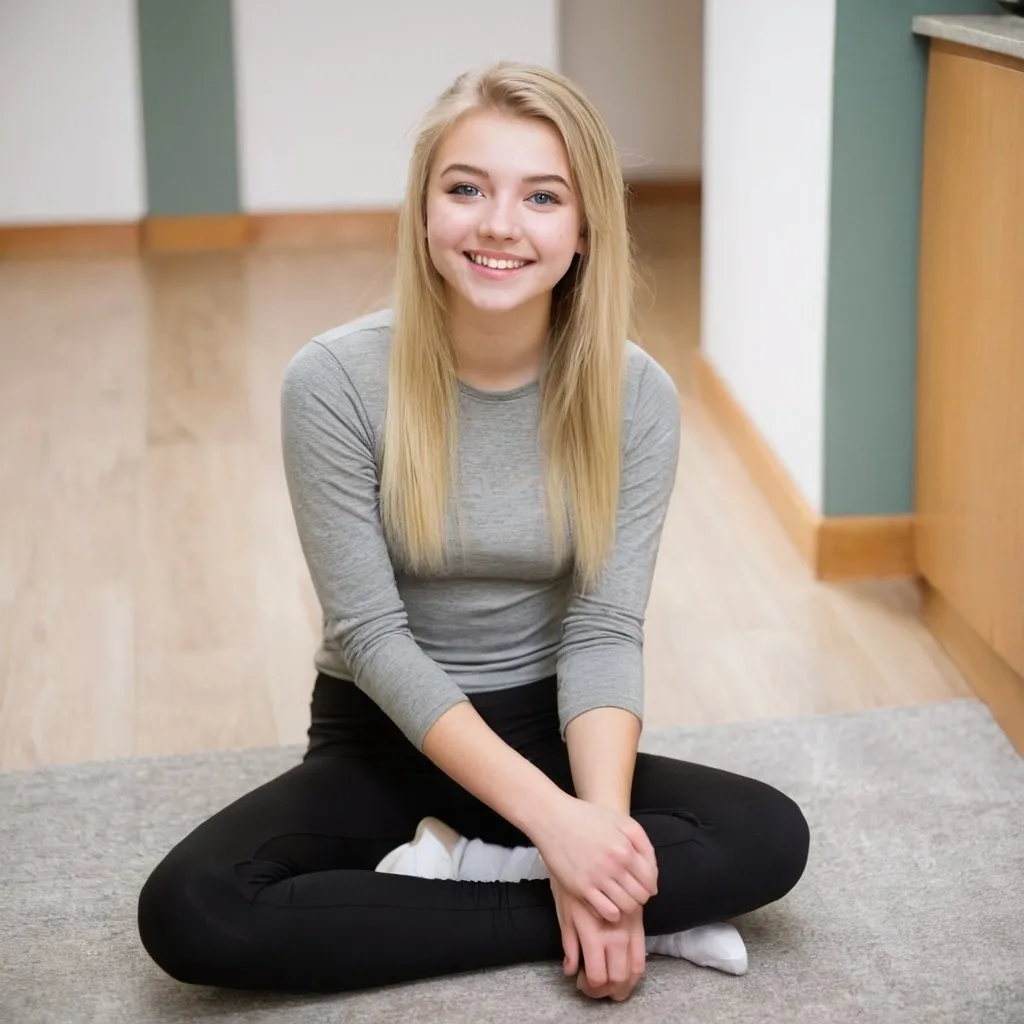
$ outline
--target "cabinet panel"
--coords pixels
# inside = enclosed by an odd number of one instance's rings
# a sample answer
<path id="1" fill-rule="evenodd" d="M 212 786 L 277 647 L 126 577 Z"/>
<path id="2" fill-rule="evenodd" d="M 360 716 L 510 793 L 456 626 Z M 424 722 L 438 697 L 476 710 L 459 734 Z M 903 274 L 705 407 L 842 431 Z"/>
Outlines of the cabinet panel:
<path id="1" fill-rule="evenodd" d="M 970 625 L 1017 671 L 1024 673 L 1024 71 L 949 52 L 933 43 L 928 79 L 922 209 L 918 368 L 917 553 L 920 570 Z"/>

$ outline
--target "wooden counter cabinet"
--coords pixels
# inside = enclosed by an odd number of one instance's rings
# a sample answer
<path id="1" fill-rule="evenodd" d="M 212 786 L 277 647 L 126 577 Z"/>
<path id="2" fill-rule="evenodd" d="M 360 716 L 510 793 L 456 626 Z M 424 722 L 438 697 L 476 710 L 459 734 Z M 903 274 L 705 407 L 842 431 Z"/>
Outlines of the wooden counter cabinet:
<path id="1" fill-rule="evenodd" d="M 927 609 L 930 625 L 1019 748 L 1024 751 L 1024 119 L 1024 61 L 940 41 L 931 42 L 926 103 L 919 295 L 917 454 L 915 543 L 917 564 L 928 585 Z"/>

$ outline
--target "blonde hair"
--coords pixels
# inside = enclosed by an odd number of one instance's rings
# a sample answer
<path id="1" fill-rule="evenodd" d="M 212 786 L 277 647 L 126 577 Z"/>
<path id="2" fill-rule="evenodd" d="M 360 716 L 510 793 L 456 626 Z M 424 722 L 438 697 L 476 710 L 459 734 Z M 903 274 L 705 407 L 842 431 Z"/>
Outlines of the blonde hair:
<path id="1" fill-rule="evenodd" d="M 626 221 L 625 190 L 614 140 L 595 108 L 571 81 L 547 68 L 502 61 L 485 70 L 462 74 L 437 100 L 421 122 L 411 158 L 406 193 L 399 220 L 393 344 L 389 366 L 380 499 L 383 529 L 402 563 L 413 572 L 440 568 L 444 562 L 447 513 L 452 485 L 457 481 L 457 424 L 459 393 L 455 355 L 448 332 L 444 281 L 429 258 L 426 236 L 426 191 L 435 155 L 448 128 L 470 111 L 484 110 L 545 121 L 558 129 L 564 143 L 587 234 L 587 247 L 553 291 L 549 340 L 541 386 L 540 430 L 545 469 L 547 511 L 557 565 L 565 558 L 571 529 L 577 586 L 587 588 L 598 581 L 614 542 L 620 484 L 622 399 L 635 276 L 633 248 Z"/>

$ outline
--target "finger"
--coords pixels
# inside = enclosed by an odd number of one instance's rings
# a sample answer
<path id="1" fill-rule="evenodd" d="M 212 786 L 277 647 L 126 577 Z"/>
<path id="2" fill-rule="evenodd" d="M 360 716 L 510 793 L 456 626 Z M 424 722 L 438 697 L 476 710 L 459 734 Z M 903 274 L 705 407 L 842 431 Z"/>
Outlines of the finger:
<path id="1" fill-rule="evenodd" d="M 621 917 L 621 913 L 615 903 L 603 893 L 595 888 L 587 891 L 583 897 L 596 914 L 611 923 L 617 923 Z"/>
<path id="2" fill-rule="evenodd" d="M 602 891 L 623 914 L 628 916 L 635 913 L 642 905 L 624 889 L 622 885 L 615 879 L 610 879 L 602 886 Z"/>
<path id="3" fill-rule="evenodd" d="M 605 986 L 604 993 L 606 995 L 616 1002 L 623 1002 L 630 997 L 639 979 L 632 975 L 624 982 L 614 984 L 610 983 Z"/>
<path id="4" fill-rule="evenodd" d="M 650 840 L 642 826 L 635 819 L 631 819 L 626 828 L 626 834 L 636 851 L 654 873 L 654 879 L 656 882 L 657 870 L 657 864 L 656 853 Z"/>
<path id="5" fill-rule="evenodd" d="M 645 952 L 643 940 L 641 938 L 639 969 L 637 967 L 637 960 L 632 943 L 627 954 L 629 973 L 626 981 L 605 987 L 612 989 L 607 993 L 615 1002 L 622 1002 L 629 998 L 632 994 L 643 975 L 645 967 Z"/>
<path id="6" fill-rule="evenodd" d="M 612 987 L 608 994 L 613 1001 L 618 1002 L 625 1002 L 630 996 L 635 986 L 635 981 L 631 978 L 629 981 Z"/>
<path id="7" fill-rule="evenodd" d="M 628 935 L 610 937 L 606 940 L 605 953 L 608 981 L 616 987 L 621 986 L 630 981 L 632 974 L 630 959 L 630 944 Z"/>
<path id="8" fill-rule="evenodd" d="M 579 931 L 584 970 L 589 985 L 594 989 L 599 989 L 607 983 L 608 979 L 605 955 L 604 944 L 598 927 L 588 927 L 581 924 Z"/>
<path id="9" fill-rule="evenodd" d="M 649 895 L 657 895 L 658 869 L 656 860 L 649 860 L 646 855 L 642 854 L 638 851 L 635 851 L 627 866 L 627 870 L 642 885 Z"/>
<path id="10" fill-rule="evenodd" d="M 651 897 L 651 894 L 632 874 L 626 873 L 617 879 L 617 880 L 627 895 L 631 897 L 636 905 L 640 907 L 644 906 Z"/>
<path id="11" fill-rule="evenodd" d="M 629 950 L 629 957 L 632 973 L 638 978 L 645 972 L 647 956 L 646 952 L 645 933 L 642 925 L 631 930 Z"/>
<path id="12" fill-rule="evenodd" d="M 601 999 L 611 995 L 611 986 L 607 985 L 600 988 L 595 988 L 590 985 L 587 979 L 585 972 L 580 972 L 577 978 L 577 987 L 580 992 L 593 999 Z"/>
<path id="13" fill-rule="evenodd" d="M 655 858 L 655 852 L 647 833 L 635 818 L 629 818 L 623 827 L 624 832 L 636 850 L 652 862 Z"/>
<path id="14" fill-rule="evenodd" d="M 604 950 L 599 944 L 589 956 L 584 952 L 585 972 L 589 983 L 594 990 L 602 990 L 609 984 L 608 969 Z"/>
<path id="15" fill-rule="evenodd" d="M 579 969 L 579 938 L 575 926 L 570 919 L 561 924 L 562 943 L 565 955 L 563 965 L 565 976 L 571 976 L 577 973 Z"/>

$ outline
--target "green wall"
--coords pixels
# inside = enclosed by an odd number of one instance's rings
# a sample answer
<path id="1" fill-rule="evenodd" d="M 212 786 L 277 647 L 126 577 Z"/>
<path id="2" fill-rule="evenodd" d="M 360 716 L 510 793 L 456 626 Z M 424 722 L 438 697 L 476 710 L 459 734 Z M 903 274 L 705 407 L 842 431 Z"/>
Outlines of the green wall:
<path id="1" fill-rule="evenodd" d="M 149 215 L 159 216 L 236 213 L 240 210 L 236 125 L 234 61 L 231 0 L 137 0 L 138 29 Z"/>
<path id="2" fill-rule="evenodd" d="M 828 515 L 882 515 L 910 513 L 914 505 L 916 332 L 917 277 L 923 117 L 928 41 L 912 35 L 911 23 L 915 14 L 1003 13 L 994 0 L 837 0 L 826 341 L 823 514 Z"/>

